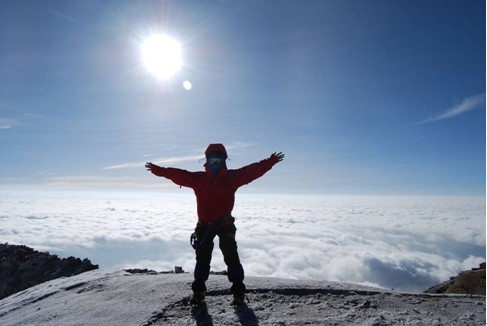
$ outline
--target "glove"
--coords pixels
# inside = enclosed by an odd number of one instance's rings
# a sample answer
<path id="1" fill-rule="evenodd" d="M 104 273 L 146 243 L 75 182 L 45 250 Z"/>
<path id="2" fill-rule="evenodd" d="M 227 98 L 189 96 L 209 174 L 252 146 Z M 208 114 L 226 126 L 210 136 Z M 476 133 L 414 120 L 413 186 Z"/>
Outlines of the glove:
<path id="1" fill-rule="evenodd" d="M 162 171 L 160 170 L 164 170 L 165 169 L 161 167 L 150 162 L 147 162 L 145 165 L 146 170 L 156 175 Z"/>
<path id="2" fill-rule="evenodd" d="M 270 157 L 269 159 L 273 162 L 273 165 L 278 163 L 282 161 L 284 159 L 285 155 L 281 152 L 278 153 L 274 152 Z"/>
<path id="3" fill-rule="evenodd" d="M 145 169 L 146 167 L 147 171 L 151 171 L 152 173 L 152 168 L 154 165 L 153 163 L 149 162 L 148 161 L 145 165 Z"/>

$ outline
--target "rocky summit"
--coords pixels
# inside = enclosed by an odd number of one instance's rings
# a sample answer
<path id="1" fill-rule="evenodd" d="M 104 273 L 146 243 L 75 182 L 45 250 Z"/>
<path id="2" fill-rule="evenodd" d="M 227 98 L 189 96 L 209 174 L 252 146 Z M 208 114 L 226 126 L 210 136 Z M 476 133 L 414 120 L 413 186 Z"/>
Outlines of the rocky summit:
<path id="1" fill-rule="evenodd" d="M 262 326 L 270 325 L 358 325 L 393 326 L 397 325 L 416 326 L 420 325 L 447 326 L 485 326 L 485 296 L 467 295 L 401 293 L 391 290 L 374 288 L 356 284 L 324 281 L 296 280 L 274 278 L 246 277 L 247 295 L 244 305 L 231 306 L 232 297 L 227 275 L 211 275 L 207 283 L 208 288 L 205 301 L 197 306 L 188 305 L 193 276 L 188 273 L 156 273 L 139 271 L 133 274 L 120 270 L 111 270 L 102 268 L 70 277 L 65 277 L 49 281 L 0 300 L 0 325 L 40 325 L 61 326 L 72 325 L 83 326 L 100 325 L 107 326 L 134 325 L 149 326 L 232 325 Z"/>
<path id="2" fill-rule="evenodd" d="M 0 299 L 38 284 L 61 277 L 67 277 L 79 274 L 91 270 L 98 269 L 98 265 L 94 265 L 87 259 L 82 260 L 74 257 L 70 257 L 61 259 L 56 255 L 52 255 L 47 252 L 40 252 L 26 246 L 20 245 L 11 245 L 7 244 L 0 244 Z"/>

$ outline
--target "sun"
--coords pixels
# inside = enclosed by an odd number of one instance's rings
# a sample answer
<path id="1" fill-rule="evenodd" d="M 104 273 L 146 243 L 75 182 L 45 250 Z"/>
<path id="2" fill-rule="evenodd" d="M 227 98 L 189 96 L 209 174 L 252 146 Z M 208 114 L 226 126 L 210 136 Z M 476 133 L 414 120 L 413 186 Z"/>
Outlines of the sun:
<path id="1" fill-rule="evenodd" d="M 142 62 L 147 71 L 160 79 L 168 79 L 175 75 L 181 68 L 183 63 L 182 56 L 182 51 L 180 43 L 175 39 L 163 34 L 156 34 L 147 38 L 142 42 L 141 47 Z"/>

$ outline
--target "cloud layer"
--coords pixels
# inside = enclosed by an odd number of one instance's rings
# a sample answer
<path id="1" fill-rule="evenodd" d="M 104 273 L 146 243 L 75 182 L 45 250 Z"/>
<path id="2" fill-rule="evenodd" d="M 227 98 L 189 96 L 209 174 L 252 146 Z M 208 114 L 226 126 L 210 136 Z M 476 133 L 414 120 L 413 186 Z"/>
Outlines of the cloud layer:
<path id="1" fill-rule="evenodd" d="M 465 269 L 472 268 L 485 259 L 485 202 L 483 197 L 441 198 L 383 197 L 277 196 L 260 196 L 240 195 L 235 210 L 239 251 L 247 275 L 338 281 L 368 284 L 408 291 L 420 291 Z M 47 193 L 3 192 L 0 198 L 0 239 L 13 244 L 24 244 L 64 256 L 86 257 L 102 267 L 141 267 L 163 270 L 178 265 L 191 272 L 194 265 L 194 255 L 188 241 L 196 221 L 194 197 L 189 191 L 181 194 L 147 193 L 81 193 L 77 192 Z M 212 270 L 224 270 L 225 266 L 220 252 L 215 248 Z"/>

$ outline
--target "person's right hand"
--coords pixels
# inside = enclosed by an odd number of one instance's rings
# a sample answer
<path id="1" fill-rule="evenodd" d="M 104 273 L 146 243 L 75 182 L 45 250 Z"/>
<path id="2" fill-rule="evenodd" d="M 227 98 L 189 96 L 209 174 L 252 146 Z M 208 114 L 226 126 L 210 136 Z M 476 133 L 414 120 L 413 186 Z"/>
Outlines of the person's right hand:
<path id="1" fill-rule="evenodd" d="M 152 166 L 154 166 L 154 164 L 150 162 L 146 162 L 145 166 L 148 171 L 152 171 Z"/>

